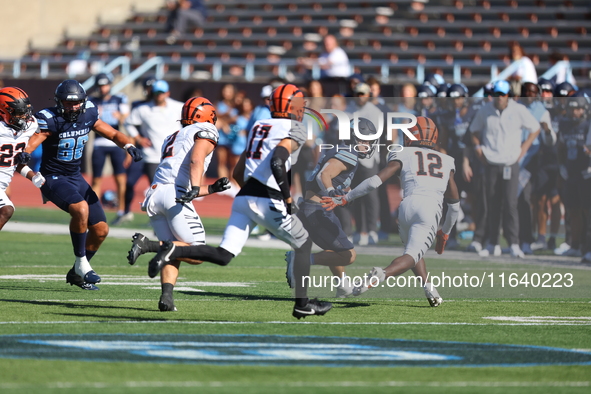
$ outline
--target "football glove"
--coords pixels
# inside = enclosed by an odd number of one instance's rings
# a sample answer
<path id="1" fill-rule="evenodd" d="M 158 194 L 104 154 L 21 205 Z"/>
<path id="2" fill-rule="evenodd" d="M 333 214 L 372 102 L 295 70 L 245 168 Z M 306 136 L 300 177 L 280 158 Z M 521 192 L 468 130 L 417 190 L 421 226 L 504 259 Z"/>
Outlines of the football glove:
<path id="1" fill-rule="evenodd" d="M 334 210 L 337 206 L 343 206 L 347 204 L 346 196 L 342 195 L 344 196 L 326 197 L 322 197 L 321 204 L 322 204 L 322 208 L 327 209 L 325 210 L 330 211 Z"/>
<path id="2" fill-rule="evenodd" d="M 135 162 L 142 160 L 143 156 L 143 155 L 142 151 L 134 146 L 134 145 L 129 144 L 127 145 L 126 145 L 125 149 L 129 154 Z"/>
<path id="3" fill-rule="evenodd" d="M 186 192 L 178 198 L 174 200 L 178 203 L 188 203 L 192 201 L 194 199 L 198 197 L 200 191 L 200 187 L 198 186 L 193 186 L 190 190 Z"/>
<path id="4" fill-rule="evenodd" d="M 35 187 L 40 188 L 42 187 L 45 182 L 45 178 L 43 176 L 40 172 L 37 172 L 32 178 L 31 180 Z"/>
<path id="5" fill-rule="evenodd" d="M 208 193 L 211 194 L 221 192 L 231 188 L 230 182 L 228 178 L 227 177 L 223 177 L 218 179 L 214 182 L 214 184 L 208 186 Z"/>
<path id="6" fill-rule="evenodd" d="M 28 163 L 31 159 L 31 154 L 23 151 L 21 151 L 14 156 L 14 164 L 17 165 L 21 164 L 24 165 L 28 164 Z"/>
<path id="7" fill-rule="evenodd" d="M 449 237 L 449 234 L 445 234 L 442 230 L 437 231 L 436 240 L 437 238 L 436 247 L 436 251 L 438 254 L 442 254 L 444 250 L 447 241 Z"/>

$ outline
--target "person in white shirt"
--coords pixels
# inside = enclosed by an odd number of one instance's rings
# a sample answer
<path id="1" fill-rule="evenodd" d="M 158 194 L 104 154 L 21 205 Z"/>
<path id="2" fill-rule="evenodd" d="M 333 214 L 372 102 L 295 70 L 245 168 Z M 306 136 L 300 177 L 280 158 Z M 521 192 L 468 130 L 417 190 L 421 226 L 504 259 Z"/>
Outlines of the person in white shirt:
<path id="1" fill-rule="evenodd" d="M 171 134 L 181 129 L 181 125 L 179 117 L 184 103 L 170 98 L 169 86 L 167 82 L 163 80 L 158 80 L 153 83 L 152 88 L 153 97 L 151 101 L 133 109 L 125 122 L 125 126 L 128 133 L 143 150 L 144 158 L 144 172 L 148 177 L 150 182 L 152 182 L 157 168 L 160 162 L 160 149 L 166 137 Z"/>
<path id="2" fill-rule="evenodd" d="M 223 191 L 230 187 L 228 178 L 220 178 L 213 185 L 205 186 L 202 182 L 210 162 L 219 137 L 215 124 L 217 120 L 216 110 L 208 99 L 201 97 L 192 97 L 183 106 L 181 120 L 183 128 L 166 137 L 161 149 L 161 161 L 156 171 L 153 182 L 141 207 L 148 215 L 152 227 L 159 241 L 152 241 L 138 232 L 132 238 L 133 245 L 128 255 L 128 262 L 133 265 L 141 254 L 158 251 L 161 241 L 173 241 L 180 245 L 205 245 L 205 233 L 203 225 L 191 201 L 195 198 Z M 172 293 L 179 272 L 180 260 L 175 260 L 163 267 L 161 274 L 162 293 L 158 308 L 162 311 L 176 311 Z M 185 258 L 181 260 L 192 264 L 200 264 L 200 261 Z M 154 277 L 158 272 L 149 272 L 150 277 Z"/>
<path id="3" fill-rule="evenodd" d="M 324 37 L 324 42 L 325 52 L 321 54 L 318 59 L 308 58 L 299 58 L 298 62 L 306 67 L 310 69 L 317 63 L 321 70 L 321 78 L 348 78 L 351 74 L 351 69 L 348 56 L 344 50 L 340 47 L 336 38 L 334 35 L 328 35 Z"/>
<path id="4" fill-rule="evenodd" d="M 491 254 L 498 256 L 502 253 L 499 243 L 501 216 L 504 229 L 503 233 L 509 244 L 512 257 L 523 258 L 524 254 L 519 245 L 518 198 L 519 174 L 519 161 L 526 153 L 540 132 L 540 124 L 525 106 L 509 98 L 511 88 L 508 81 L 501 80 L 496 82 L 493 87 L 493 93 L 494 99 L 480 108 L 476 114 L 470 126 L 474 148 L 476 156 L 485 166 L 486 198 L 489 232 L 489 246 L 478 253 L 482 256 L 487 256 Z M 522 142 L 522 128 L 530 132 L 527 139 Z"/>

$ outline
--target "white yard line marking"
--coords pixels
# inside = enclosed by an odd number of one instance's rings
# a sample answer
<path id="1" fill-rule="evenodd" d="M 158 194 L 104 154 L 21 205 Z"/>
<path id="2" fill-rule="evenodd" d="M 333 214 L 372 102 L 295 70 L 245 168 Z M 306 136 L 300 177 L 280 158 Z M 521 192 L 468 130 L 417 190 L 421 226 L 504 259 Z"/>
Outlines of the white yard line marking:
<path id="1" fill-rule="evenodd" d="M 257 387 L 261 386 L 270 387 L 383 387 L 587 387 L 591 386 L 591 381 L 553 381 L 549 382 L 529 381 L 496 382 L 466 381 L 449 382 L 441 381 L 422 382 L 416 381 L 385 381 L 381 382 L 371 381 L 352 381 L 318 382 L 301 381 L 287 382 L 241 382 L 223 381 L 202 382 L 196 381 L 162 382 L 157 381 L 147 382 L 130 381 L 117 384 L 104 382 L 88 383 L 78 383 L 64 382 L 50 383 L 41 385 L 0 383 L 0 389 L 13 389 L 33 387 L 38 387 L 68 389 L 95 388 L 123 388 L 184 387 L 190 388 L 195 387 Z"/>
<path id="2" fill-rule="evenodd" d="M 0 321 L 0 325 L 49 325 L 54 324 L 58 325 L 69 324 L 95 324 L 99 323 L 118 324 L 159 324 L 164 323 L 204 325 L 221 325 L 270 324 L 274 325 L 295 324 L 313 325 L 317 324 L 324 325 L 425 325 L 448 326 L 582 326 L 591 325 L 591 321 L 581 322 L 573 322 L 513 323 L 481 323 L 459 322 L 337 322 L 315 321 L 235 321 L 190 321 L 168 320 L 139 321 L 130 320 L 97 320 L 95 321 Z"/>

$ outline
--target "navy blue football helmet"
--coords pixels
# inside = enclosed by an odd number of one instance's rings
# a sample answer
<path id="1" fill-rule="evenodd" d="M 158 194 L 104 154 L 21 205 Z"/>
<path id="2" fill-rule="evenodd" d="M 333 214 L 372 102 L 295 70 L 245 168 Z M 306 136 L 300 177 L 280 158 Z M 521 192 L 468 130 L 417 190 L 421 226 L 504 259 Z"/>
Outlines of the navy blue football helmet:
<path id="1" fill-rule="evenodd" d="M 350 120 L 350 132 L 357 144 L 360 144 L 369 142 L 369 149 L 365 152 L 357 151 L 359 158 L 363 159 L 372 157 L 375 150 L 375 147 L 379 139 L 372 140 L 357 137 L 354 131 L 354 123 L 355 119 Z M 358 122 L 358 130 L 360 134 L 368 137 L 376 135 L 377 131 L 375 125 L 369 120 L 360 116 L 357 120 Z"/>
<path id="2" fill-rule="evenodd" d="M 54 98 L 57 108 L 57 113 L 69 122 L 74 122 L 78 119 L 79 115 L 86 111 L 86 107 L 87 95 L 85 90 L 79 82 L 75 80 L 65 80 L 58 86 L 55 92 Z M 64 107 L 64 102 L 76 103 L 80 103 L 80 107 L 76 110 L 71 109 Z"/>
<path id="3" fill-rule="evenodd" d="M 571 84 L 567 82 L 562 82 L 556 86 L 554 94 L 555 97 L 566 97 L 571 96 L 574 92 L 578 91 L 576 90 L 578 89 Z"/>
<path id="4" fill-rule="evenodd" d="M 447 93 L 447 97 L 453 98 L 464 97 L 468 97 L 468 91 L 467 87 L 463 84 L 459 83 L 461 84 L 453 84 L 448 88 Z"/>

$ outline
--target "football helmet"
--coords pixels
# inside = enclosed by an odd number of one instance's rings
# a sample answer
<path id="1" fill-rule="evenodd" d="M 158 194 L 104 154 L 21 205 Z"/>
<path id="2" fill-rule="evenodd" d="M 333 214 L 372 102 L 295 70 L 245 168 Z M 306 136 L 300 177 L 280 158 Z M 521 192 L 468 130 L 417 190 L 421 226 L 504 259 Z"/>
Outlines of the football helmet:
<path id="1" fill-rule="evenodd" d="M 438 135 L 438 129 L 434 122 L 429 118 L 421 116 L 417 116 L 417 124 L 408 130 L 418 139 L 416 140 L 411 140 L 405 133 L 404 140 L 404 144 L 409 147 L 411 146 L 424 147 L 435 148 L 437 143 Z"/>
<path id="2" fill-rule="evenodd" d="M 33 109 L 28 96 L 23 90 L 17 87 L 7 87 L 0 89 L 0 117 L 6 124 L 8 126 L 15 130 L 15 135 L 19 134 L 28 128 L 32 124 L 33 120 L 32 113 Z"/>
<path id="3" fill-rule="evenodd" d="M 540 92 L 545 91 L 549 91 L 553 93 L 554 93 L 555 89 L 555 85 L 554 82 L 548 79 L 544 78 L 539 78 L 538 81 L 538 86 L 540 90 Z"/>
<path id="4" fill-rule="evenodd" d="M 437 87 L 436 97 L 441 98 L 443 98 L 448 97 L 447 92 L 449 89 L 451 85 L 452 84 L 446 83 L 444 83 Z"/>
<path id="5" fill-rule="evenodd" d="M 209 100 L 203 97 L 192 97 L 183 104 L 181 123 L 184 127 L 196 123 L 202 123 L 207 122 L 215 125 L 217 121 L 217 114 L 214 106 Z"/>
<path id="6" fill-rule="evenodd" d="M 70 122 L 75 122 L 80 115 L 86 111 L 86 107 L 87 95 L 85 90 L 78 81 L 70 79 L 71 80 L 66 80 L 59 84 L 55 92 L 54 99 L 56 103 L 58 115 L 62 116 L 66 120 Z M 71 105 L 80 104 L 77 109 L 73 109 Z M 65 102 L 69 103 L 66 108 Z"/>
<path id="7" fill-rule="evenodd" d="M 95 86 L 111 85 L 113 81 L 113 76 L 109 73 L 110 74 L 104 73 L 100 73 L 95 76 Z"/>
<path id="8" fill-rule="evenodd" d="M 420 98 L 424 98 L 435 97 L 437 92 L 436 88 L 432 85 L 425 84 L 421 85 L 417 88 L 417 97 Z"/>
<path id="9" fill-rule="evenodd" d="M 427 75 L 426 73 L 423 84 L 434 86 L 435 88 L 439 88 L 441 85 L 445 85 L 446 84 L 444 79 L 440 74 L 432 73 L 428 73 Z"/>
<path id="10" fill-rule="evenodd" d="M 375 147 L 379 139 L 370 140 L 366 138 L 362 138 L 358 137 L 354 130 L 355 119 L 350 120 L 350 132 L 357 146 L 358 145 L 362 144 L 366 145 L 369 141 L 368 150 L 364 152 L 357 149 L 354 150 L 357 152 L 359 158 L 363 159 L 372 157 L 375 151 Z M 362 117 L 357 118 L 357 123 L 359 134 L 370 137 L 377 135 L 377 131 L 375 125 L 369 120 Z"/>
<path id="11" fill-rule="evenodd" d="M 468 97 L 468 91 L 467 87 L 463 84 L 459 83 L 461 84 L 453 84 L 448 88 L 447 93 L 447 97 L 453 98 L 464 97 Z"/>
<path id="12" fill-rule="evenodd" d="M 274 118 L 286 118 L 301 121 L 303 119 L 305 103 L 304 102 L 304 95 L 294 84 L 286 84 L 278 86 L 271 94 L 270 99 L 271 100 L 270 105 L 271 116 Z"/>
<path id="13" fill-rule="evenodd" d="M 577 88 L 576 88 L 571 84 L 567 82 L 562 82 L 556 86 L 554 94 L 555 97 L 568 97 L 572 95 L 573 93 L 577 91 Z"/>

